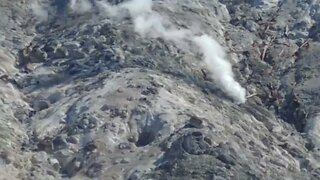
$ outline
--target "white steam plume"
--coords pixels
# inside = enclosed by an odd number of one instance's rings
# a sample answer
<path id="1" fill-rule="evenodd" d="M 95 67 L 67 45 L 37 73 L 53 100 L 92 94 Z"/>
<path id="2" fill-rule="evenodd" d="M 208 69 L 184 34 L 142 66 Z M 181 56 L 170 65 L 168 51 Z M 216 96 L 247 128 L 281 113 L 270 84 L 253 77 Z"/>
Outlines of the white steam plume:
<path id="1" fill-rule="evenodd" d="M 69 6 L 72 11 L 72 12 L 77 13 L 81 13 L 79 14 L 83 13 L 88 12 L 92 9 L 92 3 L 87 0 L 70 0 L 70 2 Z"/>
<path id="2" fill-rule="evenodd" d="M 169 22 L 166 22 L 162 16 L 152 10 L 152 0 L 133 0 L 123 3 L 118 6 L 111 6 L 103 2 L 99 2 L 99 3 L 106 13 L 112 16 L 116 16 L 123 13 L 123 10 L 127 10 L 132 18 L 134 25 L 134 30 L 142 36 L 145 37 L 158 38 L 162 38 L 169 41 L 179 41 L 186 38 L 188 36 L 192 35 L 191 31 L 184 29 L 179 29 L 173 28 Z"/>
<path id="3" fill-rule="evenodd" d="M 152 0 L 133 0 L 126 2 L 120 5 L 118 5 L 122 8 L 127 9 L 132 17 L 136 17 L 141 15 L 145 15 L 147 13 L 153 13 L 152 8 Z"/>
<path id="4" fill-rule="evenodd" d="M 156 38 L 162 38 L 169 41 L 179 41 L 186 38 L 186 37 L 191 35 L 192 34 L 190 30 L 185 29 L 181 29 L 173 28 L 171 24 L 165 21 L 161 15 L 157 13 L 152 10 L 152 0 L 132 0 L 125 4 L 124 3 L 124 7 L 128 9 L 131 15 L 134 19 L 134 21 L 135 31 L 144 36 L 148 36 Z"/>
<path id="5" fill-rule="evenodd" d="M 246 100 L 246 91 L 234 78 L 231 65 L 229 61 L 225 59 L 225 53 L 222 47 L 214 39 L 207 35 L 197 36 L 187 29 L 177 29 L 167 20 L 158 13 L 152 10 L 152 0 L 132 0 L 116 5 L 110 5 L 106 0 L 94 1 L 99 9 L 99 11 L 104 13 L 109 16 L 116 17 L 122 17 L 126 10 L 128 11 L 132 19 L 134 26 L 134 30 L 143 37 L 156 38 L 161 38 L 168 41 L 172 41 L 178 44 L 182 42 L 193 42 L 199 49 L 203 56 L 208 69 L 211 73 L 213 79 L 227 95 L 234 99 L 238 103 L 244 103 Z M 90 11 L 92 8 L 92 3 L 88 0 L 70 0 L 69 7 L 73 12 L 82 13 Z M 36 14 L 46 13 L 36 6 L 34 8 L 38 10 Z M 41 17 L 48 17 L 46 16 L 40 16 Z"/>
<path id="6" fill-rule="evenodd" d="M 48 10 L 46 10 L 46 9 L 39 1 L 35 1 L 31 3 L 30 8 L 32 12 L 39 22 L 43 22 L 47 20 L 48 20 Z"/>
<path id="7" fill-rule="evenodd" d="M 192 34 L 191 31 L 184 29 L 177 29 L 168 27 L 166 28 L 163 22 L 165 22 L 164 21 L 160 15 L 156 14 L 152 14 L 148 15 L 141 15 L 136 17 L 133 21 L 134 21 L 135 31 L 138 33 L 143 36 L 147 36 L 153 38 L 162 38 L 169 41 L 179 41 L 186 38 L 187 36 Z"/>
<path id="8" fill-rule="evenodd" d="M 245 89 L 241 87 L 239 83 L 235 81 L 233 73 L 231 64 L 225 59 L 225 53 L 222 47 L 212 38 L 207 35 L 200 36 L 194 36 L 193 40 L 200 50 L 204 57 L 204 60 L 207 65 L 207 67 L 210 71 L 214 80 L 221 88 L 225 93 L 231 97 L 238 103 L 244 103 L 246 100 L 246 93 Z"/>
<path id="9" fill-rule="evenodd" d="M 103 1 L 96 1 L 96 4 L 100 12 L 109 16 L 113 16 L 112 17 L 119 15 L 119 7 L 117 6 L 113 6 L 108 3 L 107 3 Z"/>
<path id="10" fill-rule="evenodd" d="M 307 119 L 307 123 L 305 129 L 305 130 L 315 146 L 318 148 L 320 148 L 320 112 L 313 115 L 309 118 Z"/>
<path id="11" fill-rule="evenodd" d="M 189 40 L 195 43 L 199 48 L 204 57 L 204 61 L 211 73 L 214 80 L 221 88 L 226 94 L 232 98 L 238 103 L 245 103 L 246 99 L 246 91 L 239 83 L 235 81 L 233 73 L 231 64 L 225 58 L 225 53 L 223 49 L 220 44 L 208 35 L 196 36 L 191 33 L 191 31 L 184 29 L 181 30 L 173 28 L 167 28 L 162 17 L 157 13 L 152 10 L 152 0 L 133 0 L 123 4 L 122 7 L 128 10 L 133 19 L 134 24 L 136 32 L 143 36 L 155 37 L 159 37 L 168 40 L 176 42 L 182 40 Z"/>

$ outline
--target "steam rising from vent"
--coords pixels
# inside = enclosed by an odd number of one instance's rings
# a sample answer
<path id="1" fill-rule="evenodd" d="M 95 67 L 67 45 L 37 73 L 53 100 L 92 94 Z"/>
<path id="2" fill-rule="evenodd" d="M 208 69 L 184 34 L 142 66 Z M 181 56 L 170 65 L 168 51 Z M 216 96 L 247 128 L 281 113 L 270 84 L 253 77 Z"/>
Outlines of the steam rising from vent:
<path id="1" fill-rule="evenodd" d="M 196 43 L 204 57 L 204 60 L 207 65 L 207 67 L 210 71 L 212 73 L 212 77 L 215 81 L 221 87 L 223 91 L 231 97 L 238 103 L 244 103 L 246 100 L 245 96 L 246 94 L 245 89 L 241 87 L 239 83 L 234 80 L 231 64 L 225 59 L 225 53 L 221 46 L 213 39 L 207 35 L 200 36 L 195 36 L 192 40 Z"/>
<path id="2" fill-rule="evenodd" d="M 135 31 L 141 35 L 145 37 L 148 36 L 148 37 L 157 38 L 162 38 L 166 40 L 178 41 L 186 38 L 188 36 L 186 35 L 191 35 L 191 32 L 189 30 L 183 29 L 180 30 L 172 28 L 165 28 L 164 26 L 162 17 L 156 14 L 151 14 L 148 16 L 138 16 L 134 19 Z"/>
<path id="3" fill-rule="evenodd" d="M 126 9 L 130 12 L 130 13 L 132 17 L 136 17 L 147 13 L 153 13 L 152 8 L 152 0 L 133 0 L 126 2 L 119 6 Z"/>
<path id="4" fill-rule="evenodd" d="M 178 44 L 182 42 L 192 42 L 197 46 L 202 54 L 208 69 L 211 73 L 213 79 L 227 95 L 234 99 L 238 103 L 244 103 L 246 100 L 246 91 L 239 83 L 235 81 L 231 64 L 225 58 L 225 53 L 222 47 L 214 39 L 207 35 L 198 36 L 193 34 L 189 29 L 179 29 L 158 13 L 152 10 L 152 0 L 132 0 L 115 5 L 111 5 L 105 0 L 69 0 L 69 7 L 73 12 L 82 13 L 92 10 L 93 4 L 99 9 L 100 13 L 113 17 L 122 17 L 127 11 L 131 16 L 134 26 L 134 30 L 143 37 L 150 38 L 161 38 L 167 41 L 171 41 Z M 44 13 L 40 10 L 35 13 L 39 14 Z"/>
<path id="5" fill-rule="evenodd" d="M 305 130 L 315 146 L 318 148 L 320 148 L 320 113 L 315 113 L 317 114 L 311 115 L 311 117 L 307 119 L 307 123 L 305 129 Z"/>
<path id="6" fill-rule="evenodd" d="M 112 6 L 107 3 L 102 1 L 98 1 L 97 3 L 102 11 L 103 12 L 110 16 L 119 16 L 125 12 L 123 11 L 128 11 L 133 20 L 134 26 L 134 30 L 142 36 L 144 37 L 157 38 L 162 38 L 169 41 L 180 41 L 191 35 L 192 35 L 191 31 L 184 29 L 179 29 L 175 28 L 172 24 L 164 19 L 161 15 L 156 12 L 152 11 L 152 0 L 132 0 L 121 4 L 117 6 Z"/>
<path id="7" fill-rule="evenodd" d="M 178 29 L 174 28 L 168 23 L 166 23 L 160 15 L 152 10 L 152 0 L 133 0 L 123 4 L 121 7 L 127 9 L 133 19 L 134 24 L 136 32 L 145 37 L 157 38 L 159 37 L 171 41 L 175 42 L 183 40 L 194 42 L 196 44 L 203 55 L 205 62 L 212 75 L 212 77 L 215 81 L 221 88 L 224 92 L 236 101 L 236 103 L 245 103 L 246 99 L 246 93 L 245 89 L 241 87 L 239 83 L 235 81 L 233 73 L 231 64 L 225 59 L 225 53 L 223 49 L 219 44 L 219 43 L 209 36 L 208 35 L 196 36 L 192 34 L 192 32 L 186 29 Z"/>
<path id="8" fill-rule="evenodd" d="M 82 13 L 89 12 L 92 8 L 92 3 L 87 0 L 70 0 L 70 2 L 69 6 L 72 11 L 73 12 L 78 13 Z"/>
<path id="9" fill-rule="evenodd" d="M 33 13 L 39 22 L 42 22 L 48 20 L 48 12 L 47 8 L 42 5 L 39 1 L 34 1 L 34 2 L 30 4 L 30 8 Z"/>

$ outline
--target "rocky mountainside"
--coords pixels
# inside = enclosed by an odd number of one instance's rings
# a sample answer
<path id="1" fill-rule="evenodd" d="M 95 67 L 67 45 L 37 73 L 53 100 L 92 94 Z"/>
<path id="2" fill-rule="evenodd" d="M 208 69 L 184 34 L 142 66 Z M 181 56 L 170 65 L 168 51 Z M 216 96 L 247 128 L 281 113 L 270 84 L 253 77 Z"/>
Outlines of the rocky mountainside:
<path id="1" fill-rule="evenodd" d="M 42 0 L 18 1 L 0 0 L 0 179 L 116 179 L 138 180 L 143 179 L 210 179 L 214 180 L 231 179 L 287 179 L 320 180 L 320 0 L 127 0 Z"/>

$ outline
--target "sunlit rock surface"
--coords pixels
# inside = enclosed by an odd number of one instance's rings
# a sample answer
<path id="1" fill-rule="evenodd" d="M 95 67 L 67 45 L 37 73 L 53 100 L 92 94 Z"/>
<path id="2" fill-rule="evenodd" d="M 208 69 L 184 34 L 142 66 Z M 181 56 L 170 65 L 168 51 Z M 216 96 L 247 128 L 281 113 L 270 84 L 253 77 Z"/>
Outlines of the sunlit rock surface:
<path id="1" fill-rule="evenodd" d="M 196 48 L 190 43 L 178 43 L 158 38 L 143 37 L 135 31 L 132 18 L 125 12 L 116 17 L 110 16 L 98 6 L 98 1 L 88 1 L 90 9 L 83 5 L 69 6 L 76 1 L 43 0 L 41 6 L 30 6 L 35 2 L 0 0 L 0 179 L 198 179 L 320 179 L 319 127 L 320 83 L 319 39 L 320 1 L 284 0 L 265 1 L 261 0 L 242 1 L 238 0 L 192 0 L 179 1 L 175 0 L 153 1 L 153 10 L 177 29 L 188 29 L 195 34 L 207 34 L 217 40 L 226 51 L 227 58 L 233 66 L 234 77 L 247 91 L 246 104 L 236 104 L 215 82 Z M 113 5 L 121 6 L 122 1 L 108 1 Z M 73 7 L 82 8 L 77 13 Z"/>

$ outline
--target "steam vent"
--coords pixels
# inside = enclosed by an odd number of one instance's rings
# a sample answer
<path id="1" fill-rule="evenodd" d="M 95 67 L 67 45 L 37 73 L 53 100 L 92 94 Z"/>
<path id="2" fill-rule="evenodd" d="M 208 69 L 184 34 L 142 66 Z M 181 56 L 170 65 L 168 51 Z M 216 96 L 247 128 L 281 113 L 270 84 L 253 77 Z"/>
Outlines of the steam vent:
<path id="1" fill-rule="evenodd" d="M 320 180 L 320 0 L 0 0 L 0 180 L 215 180 Z"/>

